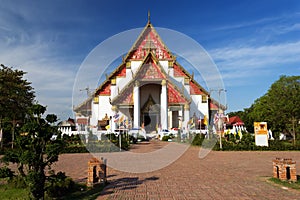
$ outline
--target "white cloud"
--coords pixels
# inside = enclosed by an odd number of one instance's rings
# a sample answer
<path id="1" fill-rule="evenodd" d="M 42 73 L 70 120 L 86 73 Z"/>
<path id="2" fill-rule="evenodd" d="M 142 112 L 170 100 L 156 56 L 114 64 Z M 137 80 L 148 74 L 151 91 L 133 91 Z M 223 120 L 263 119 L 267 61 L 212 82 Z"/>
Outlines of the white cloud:
<path id="1" fill-rule="evenodd" d="M 279 67 L 286 68 L 286 70 L 292 70 L 285 67 L 288 65 L 293 65 L 295 74 L 299 70 L 300 56 L 300 40 L 292 43 L 284 43 L 273 45 L 258 46 L 258 47 L 251 46 L 237 47 L 233 46 L 229 47 L 221 48 L 210 51 L 210 53 L 220 70 L 223 77 L 227 85 L 233 85 L 232 80 L 236 81 L 238 80 L 242 82 L 244 78 L 248 77 L 261 76 L 261 74 L 271 73 L 275 73 L 275 67 Z"/>
<path id="2" fill-rule="evenodd" d="M 33 86 L 36 93 L 36 98 L 38 102 L 44 105 L 47 105 L 47 111 L 61 116 L 59 118 L 67 118 L 71 113 L 72 97 L 72 90 L 77 66 L 73 63 L 66 61 L 62 58 L 56 55 L 54 48 L 45 43 L 36 40 L 33 44 L 22 44 L 14 46 L 2 44 L 2 48 L 0 50 L 0 62 L 5 65 L 20 69 L 26 72 L 25 78 L 32 83 Z"/>

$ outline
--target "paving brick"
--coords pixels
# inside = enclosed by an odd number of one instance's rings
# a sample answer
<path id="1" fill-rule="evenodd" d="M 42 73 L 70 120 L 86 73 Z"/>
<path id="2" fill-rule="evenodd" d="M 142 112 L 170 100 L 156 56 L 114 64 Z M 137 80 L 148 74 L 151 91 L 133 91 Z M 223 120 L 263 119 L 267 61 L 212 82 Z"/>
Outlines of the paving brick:
<path id="1" fill-rule="evenodd" d="M 198 159 L 199 147 L 190 147 L 180 158 L 167 167 L 152 172 L 136 174 L 123 172 L 110 168 L 107 170 L 109 184 L 97 199 L 143 199 L 147 200 L 170 199 L 176 200 L 193 199 L 231 199 L 242 199 L 246 200 L 255 199 L 271 200 L 276 199 L 299 199 L 300 192 L 293 192 L 285 190 L 267 183 L 261 177 L 273 177 L 273 169 L 272 160 L 277 157 L 286 158 L 291 158 L 296 161 L 297 172 L 300 172 L 300 152 L 258 152 L 218 152 L 212 151 L 203 159 Z M 57 171 L 64 171 L 76 181 L 81 182 L 86 182 L 87 174 L 87 162 L 93 156 L 90 154 L 64 154 L 59 157 L 59 162 L 53 167 Z M 170 143 L 155 141 L 151 141 L 150 144 L 139 145 L 135 145 L 132 151 L 138 153 L 154 151 L 165 146 Z"/>

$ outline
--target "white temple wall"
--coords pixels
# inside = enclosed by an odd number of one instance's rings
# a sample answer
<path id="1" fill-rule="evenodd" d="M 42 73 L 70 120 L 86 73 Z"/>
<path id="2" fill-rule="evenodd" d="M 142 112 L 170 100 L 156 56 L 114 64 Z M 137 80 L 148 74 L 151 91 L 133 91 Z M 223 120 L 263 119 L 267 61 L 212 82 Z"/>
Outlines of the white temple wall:
<path id="1" fill-rule="evenodd" d="M 183 85 L 184 83 L 184 77 L 173 77 L 175 80 L 179 82 Z"/>
<path id="2" fill-rule="evenodd" d="M 122 89 L 128 84 L 131 79 L 132 81 L 132 76 L 127 77 L 127 76 L 125 77 L 117 77 L 116 79 L 117 93 L 118 95 L 118 89 L 119 91 L 120 93 Z"/>
<path id="3" fill-rule="evenodd" d="M 192 95 L 191 94 L 192 102 L 190 106 L 190 114 L 192 117 L 195 112 L 197 118 L 201 117 L 201 119 L 203 119 L 205 114 L 206 115 L 208 116 L 208 103 L 202 103 L 202 95 Z"/>
<path id="4" fill-rule="evenodd" d="M 134 74 L 135 74 L 140 65 L 141 65 L 142 61 L 131 61 L 131 68 Z"/>
<path id="5" fill-rule="evenodd" d="M 168 71 L 165 72 L 169 74 L 169 76 L 174 77 L 174 68 L 168 68 Z"/>
<path id="6" fill-rule="evenodd" d="M 99 103 L 98 110 L 99 108 L 98 114 L 99 112 L 98 116 L 98 120 L 102 120 L 105 116 L 107 114 L 109 116 L 113 116 L 113 111 L 111 109 L 111 104 L 109 102 L 109 97 L 111 96 L 99 96 Z"/>
<path id="7" fill-rule="evenodd" d="M 168 65 L 168 61 L 159 61 L 160 64 L 163 68 L 166 73 L 168 73 L 168 67 L 169 69 Z"/>
<path id="8" fill-rule="evenodd" d="M 190 85 L 184 85 L 184 87 L 186 91 L 184 91 L 188 93 L 186 94 L 190 94 Z"/>
<path id="9" fill-rule="evenodd" d="M 127 83 L 131 80 L 133 76 L 131 67 L 129 70 L 127 67 L 126 72 L 126 79 L 125 77 L 126 81 L 129 81 Z"/>
<path id="10" fill-rule="evenodd" d="M 95 126 L 97 125 L 98 118 L 99 104 L 92 103 L 92 115 L 90 119 L 90 125 Z"/>
<path id="11" fill-rule="evenodd" d="M 118 94 L 117 91 L 117 86 L 115 85 L 111 85 L 111 99 L 114 99 L 117 95 Z M 100 98 L 99 101 L 100 103 Z"/>

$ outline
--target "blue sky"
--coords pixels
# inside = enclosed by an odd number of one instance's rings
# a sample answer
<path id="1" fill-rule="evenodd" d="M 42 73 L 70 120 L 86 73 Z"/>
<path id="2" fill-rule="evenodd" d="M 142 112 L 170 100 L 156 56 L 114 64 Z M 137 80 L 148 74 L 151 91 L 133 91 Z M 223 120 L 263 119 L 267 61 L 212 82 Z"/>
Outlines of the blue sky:
<path id="1" fill-rule="evenodd" d="M 119 33 L 130 29 L 144 27 L 147 22 L 147 11 L 151 11 L 151 20 L 154 26 L 172 29 L 183 33 L 197 41 L 209 54 L 216 64 L 223 78 L 227 93 L 228 112 L 242 110 L 248 107 L 258 98 L 266 93 L 272 83 L 279 79 L 279 75 L 300 75 L 300 1 L 296 0 L 285 1 L 281 0 L 222 1 L 121 1 L 64 0 L 60 1 L 36 1 L 2 0 L 0 6 L 0 63 L 22 69 L 28 72 L 26 77 L 32 84 L 35 89 L 38 102 L 48 106 L 48 111 L 57 114 L 62 120 L 72 115 L 72 92 L 75 76 L 81 64 L 90 51 L 107 38 Z"/>

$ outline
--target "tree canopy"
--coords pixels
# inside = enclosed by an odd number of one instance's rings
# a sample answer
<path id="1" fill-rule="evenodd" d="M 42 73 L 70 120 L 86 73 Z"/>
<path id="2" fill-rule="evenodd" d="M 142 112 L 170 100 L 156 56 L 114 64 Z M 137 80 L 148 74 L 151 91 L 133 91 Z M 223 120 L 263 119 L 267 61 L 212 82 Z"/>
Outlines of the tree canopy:
<path id="1" fill-rule="evenodd" d="M 300 76 L 281 76 L 277 81 L 272 84 L 267 93 L 259 98 L 252 104 L 250 108 L 245 109 L 243 113 L 239 113 L 241 118 L 245 123 L 248 128 L 253 126 L 253 122 L 258 121 L 266 121 L 268 125 L 273 131 L 280 132 L 286 132 L 291 134 L 296 140 L 296 134 L 299 128 L 300 112 Z"/>
<path id="2" fill-rule="evenodd" d="M 22 122 L 27 112 L 27 109 L 30 108 L 33 103 L 35 97 L 33 89 L 30 82 L 27 81 L 24 77 L 26 72 L 2 65 L 1 63 L 0 68 L 0 131 L 2 128 L 4 123 L 8 123 L 12 126 L 11 130 L 12 134 L 12 140 L 14 137 L 14 129 L 16 124 Z"/>

